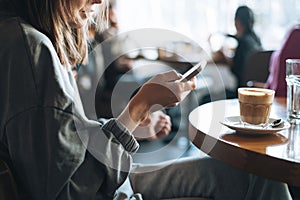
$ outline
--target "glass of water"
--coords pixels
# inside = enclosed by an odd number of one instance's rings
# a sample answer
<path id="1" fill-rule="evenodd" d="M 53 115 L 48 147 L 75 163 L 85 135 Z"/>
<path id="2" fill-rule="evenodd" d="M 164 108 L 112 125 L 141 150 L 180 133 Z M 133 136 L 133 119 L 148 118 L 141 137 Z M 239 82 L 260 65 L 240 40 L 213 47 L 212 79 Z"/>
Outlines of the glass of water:
<path id="1" fill-rule="evenodd" d="M 287 104 L 288 118 L 289 122 L 297 124 L 300 124 L 300 59 L 287 59 L 286 62 L 286 72 L 287 92 Z"/>

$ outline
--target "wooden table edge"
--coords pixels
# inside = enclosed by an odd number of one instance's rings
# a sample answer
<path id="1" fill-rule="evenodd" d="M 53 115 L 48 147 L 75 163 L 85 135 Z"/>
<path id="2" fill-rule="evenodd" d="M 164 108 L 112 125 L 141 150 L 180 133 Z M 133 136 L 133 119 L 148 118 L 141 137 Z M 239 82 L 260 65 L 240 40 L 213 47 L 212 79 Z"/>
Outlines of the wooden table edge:
<path id="1" fill-rule="evenodd" d="M 282 182 L 287 183 L 294 186 L 300 186 L 300 179 L 296 179 L 300 176 L 300 164 L 289 160 L 284 160 L 266 155 L 256 152 L 238 147 L 230 144 L 206 134 L 200 131 L 196 128 L 189 122 L 189 137 L 193 144 L 206 154 L 217 160 L 223 161 L 223 162 L 242 170 L 259 176 Z M 204 143 L 204 139 L 210 143 L 214 143 L 214 146 L 208 148 Z M 256 162 L 250 162 L 247 160 L 256 160 Z M 274 174 L 280 174 L 280 176 L 274 176 Z"/>

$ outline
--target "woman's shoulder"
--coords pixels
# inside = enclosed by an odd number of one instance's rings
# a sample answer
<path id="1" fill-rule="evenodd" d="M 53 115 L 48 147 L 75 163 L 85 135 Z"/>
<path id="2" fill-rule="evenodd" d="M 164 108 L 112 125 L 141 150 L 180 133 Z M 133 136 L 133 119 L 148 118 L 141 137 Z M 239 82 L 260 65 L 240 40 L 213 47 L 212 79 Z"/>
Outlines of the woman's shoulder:
<path id="1" fill-rule="evenodd" d="M 46 35 L 39 31 L 31 25 L 25 22 L 26 21 L 22 21 L 21 20 L 20 25 L 23 31 L 25 39 L 29 46 L 29 48 L 35 47 L 40 45 L 47 46 L 51 51 L 53 50 L 54 52 L 54 48 L 51 41 L 50 40 Z"/>
<path id="2" fill-rule="evenodd" d="M 43 45 L 48 50 L 50 54 L 55 55 L 55 50 L 49 38 L 44 34 L 25 21 L 21 18 L 17 16 L 9 16 L 0 18 L 0 30 L 1 28 L 0 34 L 1 40 L 0 38 L 1 44 L 3 49 L 8 49 L 14 56 L 16 51 L 26 53 L 22 56 L 30 56 L 26 58 L 28 58 L 36 54 Z"/>
<path id="3" fill-rule="evenodd" d="M 248 48 L 261 49 L 262 47 L 261 41 L 259 37 L 255 34 L 254 33 L 252 34 L 245 34 L 242 38 L 241 37 L 239 42 L 242 46 L 246 46 Z"/>
<path id="4" fill-rule="evenodd" d="M 10 45 L 18 44 L 21 40 L 28 39 L 26 40 L 30 42 L 30 45 L 38 44 L 40 43 L 44 43 L 51 46 L 51 42 L 47 36 L 36 29 L 31 25 L 18 16 L 7 16 L 9 17 L 4 17 L 0 19 L 0 24 L 1 30 L 2 28 L 1 34 L 3 34 L 3 37 L 10 41 L 14 41 L 16 42 L 11 42 Z"/>

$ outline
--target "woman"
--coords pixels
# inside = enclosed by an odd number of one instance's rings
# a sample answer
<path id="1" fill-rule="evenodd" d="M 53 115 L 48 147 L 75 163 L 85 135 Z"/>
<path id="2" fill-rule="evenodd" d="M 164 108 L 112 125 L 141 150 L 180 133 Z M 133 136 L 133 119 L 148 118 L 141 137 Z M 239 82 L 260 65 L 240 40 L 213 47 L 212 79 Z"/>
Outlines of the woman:
<path id="1" fill-rule="evenodd" d="M 238 87 L 241 87 L 243 83 L 242 82 L 244 75 L 244 70 L 246 61 L 250 54 L 254 52 L 254 51 L 261 50 L 262 48 L 261 42 L 259 38 L 255 33 L 253 28 L 254 22 L 254 16 L 253 12 L 249 7 L 245 6 L 241 6 L 236 10 L 235 17 L 235 25 L 237 32 L 235 36 L 232 36 L 237 39 L 238 43 L 232 62 L 232 67 L 231 69 L 233 73 L 234 73 L 238 80 Z"/>
<path id="2" fill-rule="evenodd" d="M 195 88 L 195 79 L 180 83 L 172 81 L 180 78 L 180 75 L 173 71 L 157 75 L 144 84 L 117 119 L 96 121 L 88 120 L 84 114 L 71 68 L 74 64 L 86 62 L 86 33 L 89 16 L 102 0 L 0 0 L 0 23 L 1 95 L 1 139 L 0 152 L 1 158 L 7 162 L 12 170 L 21 199 L 131 199 L 155 199 L 185 196 L 206 196 L 218 199 L 239 199 L 243 198 L 268 199 L 275 197 L 285 199 L 290 198 L 285 185 L 254 176 L 234 169 L 211 159 L 180 161 L 156 171 L 148 170 L 152 167 L 136 166 L 131 171 L 132 163 L 131 154 L 137 150 L 138 144 L 131 132 L 154 111 L 161 108 L 175 105 L 184 98 L 187 92 Z M 142 173 L 147 169 L 149 173 Z M 232 185 L 239 185 L 238 189 Z"/>
<path id="3" fill-rule="evenodd" d="M 241 6 L 236 9 L 235 15 L 234 22 L 236 30 L 236 34 L 234 35 L 227 34 L 226 36 L 236 39 L 237 43 L 237 46 L 235 50 L 233 58 L 228 57 L 224 56 L 227 55 L 221 51 L 217 52 L 214 56 L 214 60 L 218 62 L 224 59 L 230 65 L 232 73 L 234 74 L 237 79 L 237 86 L 235 90 L 230 90 L 226 91 L 228 98 L 237 98 L 237 93 L 236 89 L 239 87 L 246 86 L 243 82 L 244 78 L 244 74 L 245 64 L 250 54 L 258 50 L 262 49 L 261 41 L 254 31 L 253 27 L 254 25 L 254 16 L 253 12 L 249 7 L 245 6 Z"/>
<path id="4" fill-rule="evenodd" d="M 270 73 L 267 80 L 265 85 L 264 86 L 265 88 L 269 88 L 275 90 L 275 95 L 278 97 L 286 97 L 287 95 L 287 86 L 285 78 L 286 76 L 286 60 L 292 58 L 300 58 L 300 47 L 299 43 L 300 39 L 300 24 L 298 23 L 291 28 L 285 37 L 279 49 L 272 53 L 270 60 L 270 62 L 269 69 Z"/>

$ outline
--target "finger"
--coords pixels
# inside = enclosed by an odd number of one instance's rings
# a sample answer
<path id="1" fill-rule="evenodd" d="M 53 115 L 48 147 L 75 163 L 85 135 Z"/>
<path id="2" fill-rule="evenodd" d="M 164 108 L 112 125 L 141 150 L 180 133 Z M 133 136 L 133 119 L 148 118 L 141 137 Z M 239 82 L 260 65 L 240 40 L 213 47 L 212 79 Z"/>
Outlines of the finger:
<path id="1" fill-rule="evenodd" d="M 159 122 L 161 123 L 157 123 L 155 127 L 155 132 L 159 132 L 160 131 L 165 127 L 166 123 L 164 122 Z"/>
<path id="2" fill-rule="evenodd" d="M 171 131 L 171 124 L 166 124 L 164 128 L 165 129 L 169 132 Z"/>
<path id="3" fill-rule="evenodd" d="M 159 123 L 159 127 L 158 125 L 156 130 L 159 130 L 156 132 L 162 131 L 160 130 L 165 130 L 170 131 L 171 129 L 171 123 L 165 122 L 160 124 Z"/>
<path id="4" fill-rule="evenodd" d="M 193 89 L 196 89 L 197 87 L 197 79 L 198 78 L 194 77 L 193 78 L 189 80 L 192 82 L 193 86 L 192 85 Z"/>
<path id="5" fill-rule="evenodd" d="M 164 114 L 161 114 L 159 117 L 159 121 L 163 122 L 164 123 L 168 121 L 168 116 Z"/>
<path id="6" fill-rule="evenodd" d="M 166 115 L 166 119 L 167 123 L 171 125 L 171 119 L 169 115 Z"/>
<path id="7" fill-rule="evenodd" d="M 165 136 L 169 135 L 170 131 L 170 129 L 166 127 L 165 127 L 157 134 Z"/>
<path id="8" fill-rule="evenodd" d="M 162 127 L 167 127 L 167 128 L 171 127 L 171 121 L 169 119 L 165 119 L 163 120 L 159 123 L 159 127 L 164 128 Z"/>
<path id="9" fill-rule="evenodd" d="M 194 77 L 188 81 L 184 82 L 182 82 L 182 85 L 183 91 L 188 91 L 196 89 L 197 85 L 197 79 Z"/>
<path id="10" fill-rule="evenodd" d="M 162 81 L 173 81 L 179 79 L 181 78 L 179 77 L 183 76 L 174 70 L 169 70 L 171 71 L 168 71 L 164 73 L 160 74 L 162 75 L 161 79 L 162 77 Z"/>
<path id="11" fill-rule="evenodd" d="M 160 116 L 160 119 L 159 119 L 161 123 L 163 126 L 170 125 L 171 125 L 171 120 L 169 116 L 167 115 L 163 116 Z"/>

